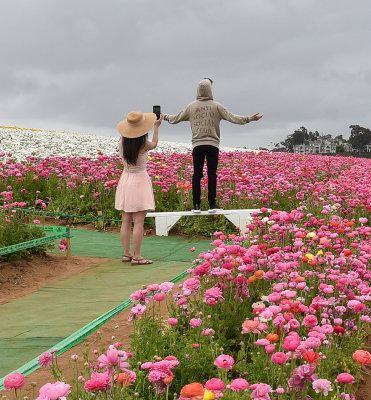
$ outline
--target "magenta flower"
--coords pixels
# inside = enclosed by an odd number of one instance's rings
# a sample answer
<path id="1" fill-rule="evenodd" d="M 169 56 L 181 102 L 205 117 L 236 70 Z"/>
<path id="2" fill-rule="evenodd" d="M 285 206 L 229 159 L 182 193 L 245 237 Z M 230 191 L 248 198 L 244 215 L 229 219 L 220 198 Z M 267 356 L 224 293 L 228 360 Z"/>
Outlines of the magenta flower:
<path id="1" fill-rule="evenodd" d="M 346 384 L 353 384 L 355 380 L 354 378 L 351 374 L 347 373 L 342 373 L 338 375 L 335 381 L 336 382 Z"/>
<path id="2" fill-rule="evenodd" d="M 43 352 L 40 357 L 39 355 L 38 361 L 39 365 L 44 366 L 42 367 L 47 367 L 51 365 L 53 361 L 53 355 L 49 352 Z"/>
<path id="3" fill-rule="evenodd" d="M 285 353 L 281 352 L 277 352 L 272 355 L 271 360 L 273 363 L 281 365 L 285 363 L 287 361 L 287 357 Z"/>
<path id="4" fill-rule="evenodd" d="M 169 318 L 168 320 L 167 318 L 167 323 L 172 326 L 176 326 L 178 324 L 178 320 L 175 318 Z"/>
<path id="5" fill-rule="evenodd" d="M 5 377 L 4 382 L 4 389 L 6 390 L 21 389 L 25 384 L 25 378 L 22 373 L 16 372 L 15 372 Z"/>
<path id="6" fill-rule="evenodd" d="M 164 300 L 165 300 L 166 297 L 164 293 L 160 292 L 156 293 L 155 293 L 153 297 L 154 301 L 160 302 Z"/>

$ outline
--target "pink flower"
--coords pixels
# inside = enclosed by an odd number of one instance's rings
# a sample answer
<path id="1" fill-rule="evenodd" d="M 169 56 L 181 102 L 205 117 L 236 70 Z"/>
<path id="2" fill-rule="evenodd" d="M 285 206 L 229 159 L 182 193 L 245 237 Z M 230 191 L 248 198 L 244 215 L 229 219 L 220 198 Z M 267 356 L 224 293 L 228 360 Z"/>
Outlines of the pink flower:
<path id="1" fill-rule="evenodd" d="M 281 365 L 285 363 L 287 361 L 287 357 L 285 353 L 281 352 L 277 352 L 272 355 L 271 360 L 273 363 Z"/>
<path id="2" fill-rule="evenodd" d="M 166 299 L 164 298 L 166 297 L 164 293 L 160 292 L 156 293 L 155 294 L 153 297 L 154 301 L 160 302 Z"/>
<path id="3" fill-rule="evenodd" d="M 163 283 L 159 285 L 159 288 L 162 292 L 166 293 L 170 292 L 173 288 L 174 287 L 174 283 L 170 282 L 163 282 Z"/>
<path id="4" fill-rule="evenodd" d="M 272 392 L 272 388 L 270 385 L 263 383 L 260 383 L 249 386 L 252 391 L 253 390 L 250 397 L 254 400 L 270 400 L 270 398 L 269 393 Z"/>
<path id="5" fill-rule="evenodd" d="M 7 390 L 18 389 L 22 388 L 25 384 L 25 378 L 22 373 L 16 372 L 7 376 L 4 380 L 4 389 Z"/>
<path id="6" fill-rule="evenodd" d="M 130 365 L 126 362 L 127 358 L 126 352 L 120 351 L 119 351 L 111 345 L 107 351 L 106 354 L 103 354 L 98 357 L 99 365 L 102 369 L 102 367 L 110 368 L 116 365 L 117 365 L 121 368 L 125 368 L 129 366 Z"/>
<path id="7" fill-rule="evenodd" d="M 152 291 L 155 292 L 159 290 L 159 285 L 157 284 L 150 284 L 152 285 L 148 285 L 147 288 L 148 291 Z"/>
<path id="8" fill-rule="evenodd" d="M 269 344 L 265 346 L 265 349 L 268 354 L 272 354 L 275 350 L 276 346 L 275 344 Z"/>
<path id="9" fill-rule="evenodd" d="M 167 321 L 168 324 L 172 326 L 176 326 L 178 324 L 178 320 L 175 318 L 169 318 Z"/>
<path id="10" fill-rule="evenodd" d="M 215 305 L 219 302 L 224 302 L 225 299 L 224 298 L 222 295 L 222 290 L 218 287 L 214 287 L 205 291 L 203 299 L 208 305 Z"/>
<path id="11" fill-rule="evenodd" d="M 353 384 L 355 379 L 354 378 L 351 374 L 347 373 L 342 373 L 338 375 L 335 381 L 336 382 L 347 384 Z"/>
<path id="12" fill-rule="evenodd" d="M 254 344 L 258 346 L 266 346 L 270 344 L 270 341 L 266 339 L 260 339 L 256 340 Z"/>
<path id="13" fill-rule="evenodd" d="M 49 352 L 43 352 L 39 358 L 38 357 L 38 361 L 39 365 L 46 367 L 50 366 L 52 363 L 53 359 L 53 355 Z"/>
<path id="14" fill-rule="evenodd" d="M 48 383 L 42 386 L 39 391 L 39 397 L 35 400 L 50 400 L 65 399 L 66 397 L 70 392 L 70 385 L 63 382 L 55 382 L 54 384 L 50 383 Z"/>
<path id="15" fill-rule="evenodd" d="M 237 378 L 233 380 L 230 385 L 232 391 L 239 392 L 244 390 L 248 388 L 249 384 L 245 379 L 241 378 Z"/>
<path id="16" fill-rule="evenodd" d="M 225 385 L 223 381 L 221 379 L 217 378 L 212 378 L 205 383 L 205 388 L 210 391 L 217 392 L 221 392 L 225 391 Z"/>
<path id="17" fill-rule="evenodd" d="M 329 380 L 325 379 L 317 379 L 312 382 L 312 386 L 316 393 L 323 393 L 325 397 L 326 396 L 328 395 L 328 392 L 333 390 L 331 386 L 331 382 Z"/>
<path id="18" fill-rule="evenodd" d="M 202 324 L 202 320 L 198 318 L 192 318 L 190 321 L 190 325 L 193 327 L 198 327 Z"/>
<path id="19" fill-rule="evenodd" d="M 195 247 L 191 247 L 190 250 L 192 252 L 196 251 L 195 250 Z"/>
<path id="20" fill-rule="evenodd" d="M 198 279 L 194 278 L 189 278 L 184 282 L 182 288 L 185 296 L 186 295 L 187 296 L 195 294 L 199 291 L 200 287 L 200 282 Z"/>
<path id="21" fill-rule="evenodd" d="M 316 316 L 312 315 L 307 315 L 303 320 L 302 324 L 306 327 L 313 327 L 317 325 L 318 324 L 318 320 L 317 320 Z"/>
<path id="22" fill-rule="evenodd" d="M 146 306 L 140 304 L 136 304 L 138 305 L 133 306 L 131 310 L 132 313 L 136 316 L 141 316 L 146 310 Z"/>
<path id="23" fill-rule="evenodd" d="M 106 372 L 103 373 L 93 372 L 90 380 L 86 381 L 84 387 L 86 391 L 103 390 L 107 390 L 110 386 L 111 379 L 110 375 Z"/>
<path id="24" fill-rule="evenodd" d="M 242 325 L 242 334 L 246 334 L 251 332 L 254 333 L 260 333 L 260 332 L 257 328 L 259 327 L 260 323 L 258 320 L 245 320 Z"/>
<path id="25" fill-rule="evenodd" d="M 282 345 L 283 348 L 287 351 L 294 351 L 299 345 L 301 341 L 299 336 L 292 336 L 288 335 L 290 336 L 286 336 Z"/>
<path id="26" fill-rule="evenodd" d="M 223 354 L 219 356 L 218 356 L 214 362 L 214 365 L 218 367 L 219 368 L 224 369 L 231 370 L 234 363 L 234 359 L 231 356 Z"/>

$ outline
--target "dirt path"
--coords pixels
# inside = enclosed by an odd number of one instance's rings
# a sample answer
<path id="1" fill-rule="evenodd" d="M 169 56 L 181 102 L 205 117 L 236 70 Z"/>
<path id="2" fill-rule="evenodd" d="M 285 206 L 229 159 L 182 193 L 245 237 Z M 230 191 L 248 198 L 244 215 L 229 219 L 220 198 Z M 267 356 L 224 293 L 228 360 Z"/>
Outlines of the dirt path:
<path id="1" fill-rule="evenodd" d="M 53 254 L 49 253 L 44 256 L 34 256 L 28 259 L 23 259 L 12 263 L 4 262 L 0 263 L 0 285 L 1 289 L 0 296 L 0 305 L 9 301 L 26 295 L 36 291 L 41 288 L 46 286 L 51 283 L 67 277 L 75 275 L 87 268 L 107 260 L 107 258 L 73 256 L 68 258 L 63 254 Z"/>

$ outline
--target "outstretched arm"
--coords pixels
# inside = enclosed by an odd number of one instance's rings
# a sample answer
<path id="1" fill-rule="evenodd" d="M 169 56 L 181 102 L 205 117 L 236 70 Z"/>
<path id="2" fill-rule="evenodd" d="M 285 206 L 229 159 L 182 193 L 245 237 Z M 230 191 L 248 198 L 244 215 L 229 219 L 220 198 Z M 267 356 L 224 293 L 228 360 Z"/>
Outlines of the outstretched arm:
<path id="1" fill-rule="evenodd" d="M 229 121 L 229 122 L 242 125 L 250 122 L 259 120 L 263 115 L 258 113 L 250 117 L 248 116 L 241 116 L 230 113 L 225 107 L 220 104 L 218 104 L 218 111 L 222 119 Z"/>
<path id="2" fill-rule="evenodd" d="M 189 121 L 190 114 L 189 112 L 189 108 L 187 105 L 187 107 L 176 115 L 164 114 L 164 120 L 168 121 L 171 124 L 176 124 L 183 121 Z"/>

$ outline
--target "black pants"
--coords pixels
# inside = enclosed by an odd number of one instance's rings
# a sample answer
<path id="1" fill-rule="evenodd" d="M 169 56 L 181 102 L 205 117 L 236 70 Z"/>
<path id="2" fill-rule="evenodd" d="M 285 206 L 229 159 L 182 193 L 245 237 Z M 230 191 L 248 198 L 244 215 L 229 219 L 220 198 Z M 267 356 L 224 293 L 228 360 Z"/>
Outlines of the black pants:
<path id="1" fill-rule="evenodd" d="M 201 187 L 200 182 L 203 175 L 203 169 L 205 158 L 207 163 L 208 185 L 208 198 L 209 204 L 214 204 L 216 197 L 216 190 L 217 178 L 216 173 L 218 165 L 218 160 L 219 150 L 217 147 L 209 145 L 202 145 L 194 147 L 192 155 L 193 155 L 194 172 L 192 180 L 193 200 L 193 204 L 201 204 Z"/>

